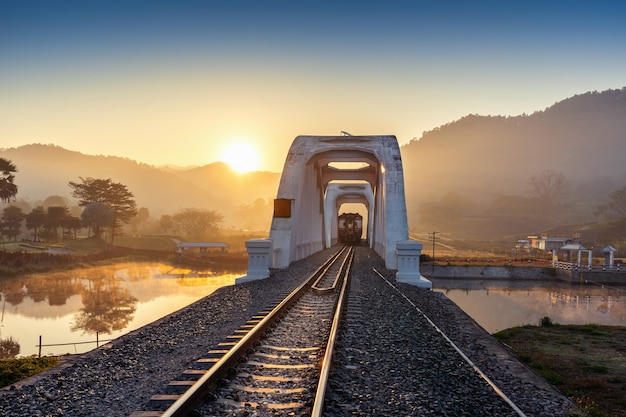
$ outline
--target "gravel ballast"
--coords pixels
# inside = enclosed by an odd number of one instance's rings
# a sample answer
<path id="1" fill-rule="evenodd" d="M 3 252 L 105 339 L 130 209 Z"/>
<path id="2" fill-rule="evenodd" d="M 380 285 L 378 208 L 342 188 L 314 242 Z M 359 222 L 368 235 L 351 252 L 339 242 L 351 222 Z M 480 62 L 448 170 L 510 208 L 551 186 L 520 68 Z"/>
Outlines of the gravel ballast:
<path id="1" fill-rule="evenodd" d="M 395 282 L 395 271 L 385 270 L 383 261 L 366 250 L 359 250 L 354 265 L 347 319 L 340 338 L 327 400 L 327 416 L 372 416 L 418 416 L 563 416 L 576 414 L 575 407 L 568 399 L 507 352 L 505 348 L 461 310 L 443 294 Z M 444 333 L 487 378 L 493 382 L 518 409 L 505 402 L 439 332 Z M 427 316 L 434 324 L 428 323 Z"/>
<path id="2" fill-rule="evenodd" d="M 424 321 L 395 290 L 373 272 L 374 267 L 400 290 L 464 351 L 467 356 L 529 416 L 564 416 L 572 407 L 568 400 L 511 356 L 499 343 L 443 295 L 408 285 L 396 284 L 393 278 L 395 271 L 384 270 L 384 261 L 367 248 L 358 247 L 355 272 L 359 277 L 348 320 L 349 324 L 344 330 L 329 394 L 329 415 L 512 415 L 501 413 L 507 409 L 481 380 L 476 383 L 476 374 L 460 361 L 457 354 L 425 329 Z M 222 288 L 202 300 L 86 354 L 65 359 L 62 365 L 0 391 L 0 415 L 9 417 L 28 416 L 126 416 L 145 407 L 152 395 L 162 393 L 165 386 L 198 358 L 235 331 L 253 315 L 300 284 L 303 279 L 314 271 L 334 247 L 292 264 L 288 269 L 272 271 L 271 278 Z"/>

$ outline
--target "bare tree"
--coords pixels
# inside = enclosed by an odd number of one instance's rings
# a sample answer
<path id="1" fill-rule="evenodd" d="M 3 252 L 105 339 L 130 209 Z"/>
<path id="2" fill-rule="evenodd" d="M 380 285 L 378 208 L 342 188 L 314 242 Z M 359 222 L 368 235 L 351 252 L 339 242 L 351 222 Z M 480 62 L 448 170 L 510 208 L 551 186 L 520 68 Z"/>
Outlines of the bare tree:
<path id="1" fill-rule="evenodd" d="M 538 175 L 534 175 L 530 177 L 529 182 L 531 189 L 531 195 L 535 198 L 538 203 L 538 210 L 549 223 L 553 221 L 562 202 L 566 194 L 568 187 L 567 182 L 563 174 L 550 170 L 545 170 Z"/>
<path id="2" fill-rule="evenodd" d="M 626 221 L 626 186 L 612 192 L 609 197 L 609 203 L 599 206 L 596 212 L 597 215 L 606 215 L 610 220 L 621 221 Z"/>

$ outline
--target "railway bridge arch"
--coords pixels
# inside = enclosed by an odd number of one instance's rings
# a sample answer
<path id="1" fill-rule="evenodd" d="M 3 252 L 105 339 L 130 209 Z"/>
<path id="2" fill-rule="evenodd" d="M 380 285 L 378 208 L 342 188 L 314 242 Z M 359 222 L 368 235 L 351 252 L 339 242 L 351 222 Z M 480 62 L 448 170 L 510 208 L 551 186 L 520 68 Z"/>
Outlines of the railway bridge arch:
<path id="1" fill-rule="evenodd" d="M 343 135 L 338 136 L 299 136 L 294 139 L 286 158 L 274 207 L 269 239 L 247 242 L 249 257 L 248 277 L 253 280 L 255 275 L 265 275 L 265 261 L 257 255 L 268 249 L 267 267 L 286 268 L 293 262 L 331 246 L 337 241 L 337 221 L 338 211 L 343 203 L 363 203 L 367 210 L 367 241 L 370 247 L 384 259 L 387 268 L 398 270 L 397 279 L 429 288 L 431 283 L 419 274 L 419 256 L 422 246 L 419 242 L 409 240 L 402 161 L 396 136 L 361 136 Z M 255 256 L 255 266 L 251 267 L 250 255 Z"/>

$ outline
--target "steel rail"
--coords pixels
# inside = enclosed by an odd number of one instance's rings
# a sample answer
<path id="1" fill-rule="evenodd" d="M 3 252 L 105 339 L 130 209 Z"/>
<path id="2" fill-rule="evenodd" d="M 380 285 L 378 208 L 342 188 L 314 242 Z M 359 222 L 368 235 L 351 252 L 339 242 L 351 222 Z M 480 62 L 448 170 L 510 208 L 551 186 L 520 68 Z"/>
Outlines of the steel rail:
<path id="1" fill-rule="evenodd" d="M 482 371 L 473 362 L 433 321 L 403 293 L 378 271 L 373 267 L 374 272 L 403 297 L 420 315 L 424 317 L 427 321 L 455 350 L 472 368 L 494 391 L 499 396 L 521 417 L 527 417 L 525 413 Z"/>
<path id="2" fill-rule="evenodd" d="M 333 255 L 299 286 L 286 297 L 217 362 L 205 373 L 171 405 L 162 413 L 159 417 L 181 417 L 185 416 L 203 403 L 208 392 L 216 388 L 219 379 L 226 375 L 229 369 L 236 365 L 240 357 L 251 348 L 260 337 L 282 314 L 286 310 L 301 297 L 304 292 L 322 275 L 326 272 L 342 252 L 343 248 Z"/>
<path id="3" fill-rule="evenodd" d="M 331 368 L 335 342 L 338 337 L 341 318 L 343 314 L 344 306 L 347 296 L 347 289 L 349 282 L 349 277 L 354 256 L 354 248 L 352 247 L 342 265 L 343 271 L 343 281 L 338 299 L 327 345 L 320 372 L 320 376 L 312 409 L 311 417 L 321 417 L 323 412 L 323 406 Z"/>
<path id="4" fill-rule="evenodd" d="M 345 269 L 346 264 L 348 260 L 352 258 L 354 251 L 354 246 L 347 246 L 346 244 L 340 252 L 339 256 L 345 252 L 347 253 L 339 267 L 338 271 L 333 280 L 331 285 L 327 287 L 320 286 L 325 277 L 325 274 L 320 275 L 320 277 L 315 281 L 311 287 L 312 290 L 321 295 L 327 293 L 336 291 L 339 283 L 342 278 L 342 273 Z M 325 270 L 327 273 L 331 266 Z"/>

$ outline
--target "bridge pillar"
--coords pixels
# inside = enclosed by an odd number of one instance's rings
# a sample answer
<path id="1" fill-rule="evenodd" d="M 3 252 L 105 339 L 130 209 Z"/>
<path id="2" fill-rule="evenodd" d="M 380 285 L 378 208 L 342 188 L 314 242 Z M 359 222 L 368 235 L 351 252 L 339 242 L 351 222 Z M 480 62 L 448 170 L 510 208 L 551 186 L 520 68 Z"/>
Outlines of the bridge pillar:
<path id="1" fill-rule="evenodd" d="M 396 280 L 399 282 L 406 283 L 423 288 L 432 288 L 432 282 L 422 276 L 419 269 L 420 263 L 420 257 L 423 247 L 422 243 L 411 240 L 396 242 L 396 249 L 398 265 L 396 276 Z"/>
<path id="2" fill-rule="evenodd" d="M 247 275 L 236 279 L 236 284 L 261 279 L 268 278 L 270 274 L 269 269 L 272 257 L 272 241 L 269 239 L 252 239 L 245 242 L 248 255 L 248 266 Z"/>

